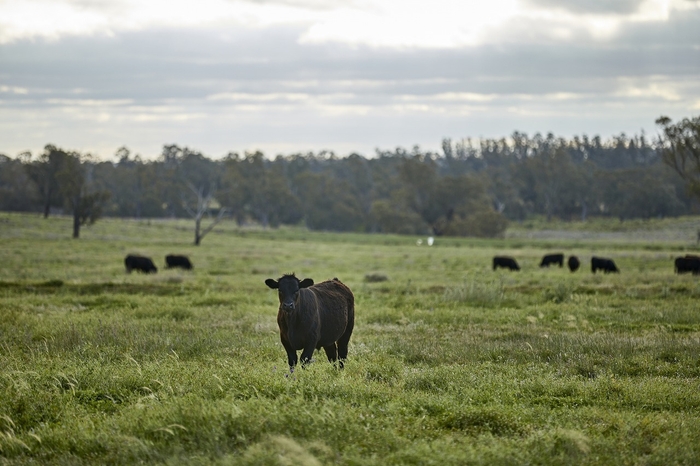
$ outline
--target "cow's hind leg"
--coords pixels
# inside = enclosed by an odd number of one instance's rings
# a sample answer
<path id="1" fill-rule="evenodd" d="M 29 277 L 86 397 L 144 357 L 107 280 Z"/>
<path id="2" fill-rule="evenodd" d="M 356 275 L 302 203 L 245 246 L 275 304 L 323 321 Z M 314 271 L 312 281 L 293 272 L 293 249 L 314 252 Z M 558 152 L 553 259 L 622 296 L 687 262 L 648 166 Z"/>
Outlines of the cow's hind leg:
<path id="1" fill-rule="evenodd" d="M 350 338 L 352 333 L 353 327 L 353 322 L 349 322 L 349 324 L 345 332 L 337 342 L 339 366 L 342 369 L 344 366 L 344 362 L 347 358 L 348 352 L 348 346 Z"/>
<path id="2" fill-rule="evenodd" d="M 338 351 L 336 343 L 335 342 L 330 345 L 323 347 L 326 354 L 328 358 L 329 362 L 333 363 L 337 360 L 338 356 Z"/>

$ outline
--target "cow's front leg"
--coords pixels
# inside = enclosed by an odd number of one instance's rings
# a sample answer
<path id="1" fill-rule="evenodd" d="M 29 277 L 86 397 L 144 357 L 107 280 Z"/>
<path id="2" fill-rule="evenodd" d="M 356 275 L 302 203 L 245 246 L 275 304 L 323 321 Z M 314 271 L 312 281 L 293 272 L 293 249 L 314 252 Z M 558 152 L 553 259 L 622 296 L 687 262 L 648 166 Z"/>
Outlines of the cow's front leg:
<path id="1" fill-rule="evenodd" d="M 301 361 L 302 367 L 304 367 L 309 364 L 312 360 L 313 352 L 314 354 L 315 346 L 312 344 L 306 344 L 302 352 L 300 357 Z"/>
<path id="2" fill-rule="evenodd" d="M 281 336 L 281 340 L 287 354 L 289 367 L 291 372 L 293 372 L 294 366 L 297 364 L 298 360 L 296 352 L 286 338 L 282 337 Z"/>

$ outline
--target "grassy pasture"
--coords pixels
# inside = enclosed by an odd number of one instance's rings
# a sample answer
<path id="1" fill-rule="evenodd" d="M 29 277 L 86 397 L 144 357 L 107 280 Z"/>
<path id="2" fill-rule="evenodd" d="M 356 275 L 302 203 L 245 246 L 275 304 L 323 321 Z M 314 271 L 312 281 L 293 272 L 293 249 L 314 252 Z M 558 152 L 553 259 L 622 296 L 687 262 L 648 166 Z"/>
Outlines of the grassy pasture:
<path id="1" fill-rule="evenodd" d="M 438 239 L 433 247 L 416 245 L 416 237 L 319 233 L 290 228 L 266 230 L 220 225 L 195 248 L 190 222 L 105 219 L 82 231 L 81 240 L 70 239 L 70 219 L 1 213 L 0 226 L 0 464 L 392 464 L 700 464 L 700 278 L 673 275 L 672 257 L 693 251 L 697 218 L 643 223 L 627 230 L 597 223 L 557 235 L 551 227 L 517 226 L 502 240 Z M 320 351 L 309 368 L 289 374 L 276 326 L 277 295 L 262 282 L 290 271 L 317 281 L 338 276 L 356 293 L 356 325 L 345 370 L 335 370 Z M 573 275 L 565 269 L 538 269 L 542 254 L 559 251 L 580 256 L 583 268 Z M 131 251 L 151 256 L 160 269 L 157 275 L 125 274 L 122 258 Z M 188 254 L 196 267 L 193 273 L 161 269 L 166 253 Z M 591 275 L 589 259 L 592 254 L 614 258 L 622 274 Z M 522 272 L 491 271 L 490 259 L 496 253 L 516 256 Z M 388 281 L 365 281 L 368 274 L 385 275 Z"/>

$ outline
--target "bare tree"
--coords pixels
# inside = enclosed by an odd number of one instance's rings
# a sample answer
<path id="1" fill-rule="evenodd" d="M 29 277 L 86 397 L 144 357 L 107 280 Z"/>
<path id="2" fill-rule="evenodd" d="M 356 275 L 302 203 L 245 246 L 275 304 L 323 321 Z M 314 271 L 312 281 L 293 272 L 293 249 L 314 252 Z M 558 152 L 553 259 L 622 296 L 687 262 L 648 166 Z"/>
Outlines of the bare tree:
<path id="1" fill-rule="evenodd" d="M 196 197 L 196 206 L 190 206 L 183 196 L 182 206 L 195 221 L 195 237 L 194 244 L 199 245 L 204 236 L 210 232 L 223 218 L 226 212 L 226 207 L 220 207 L 216 217 L 212 217 L 211 212 L 213 210 L 211 206 L 213 199 L 213 190 L 205 191 L 204 187 L 197 187 L 189 181 L 186 181 L 186 184 Z M 202 229 L 201 225 L 202 221 L 205 216 L 212 221 L 206 228 Z"/>

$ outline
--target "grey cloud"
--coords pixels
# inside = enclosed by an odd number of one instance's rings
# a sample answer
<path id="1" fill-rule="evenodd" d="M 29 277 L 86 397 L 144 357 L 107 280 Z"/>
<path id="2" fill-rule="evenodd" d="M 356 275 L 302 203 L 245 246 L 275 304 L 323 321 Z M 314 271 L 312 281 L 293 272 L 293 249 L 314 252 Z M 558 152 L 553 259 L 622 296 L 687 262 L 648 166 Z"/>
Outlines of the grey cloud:
<path id="1" fill-rule="evenodd" d="M 533 6 L 543 8 L 556 10 L 556 9 L 569 11 L 573 13 L 606 14 L 628 14 L 636 12 L 645 0 L 587 0 L 583 1 L 579 0 L 527 0 L 526 3 Z"/>
<path id="2" fill-rule="evenodd" d="M 663 113 L 675 119 L 688 115 L 689 101 L 700 101 L 700 11 L 674 15 L 668 23 L 637 23 L 628 25 L 611 41 L 576 40 L 573 44 L 542 39 L 451 50 L 400 50 L 327 44 L 308 45 L 297 42 L 304 29 L 302 25 L 257 29 L 167 29 L 121 33 L 113 37 L 72 37 L 54 41 L 20 41 L 0 46 L 0 87 L 28 89 L 28 94 L 0 92 L 0 152 L 15 153 L 25 148 L 31 139 L 80 149 L 95 143 L 102 155 L 111 155 L 121 143 L 145 154 L 156 154 L 165 141 L 190 145 L 213 155 L 259 147 L 269 152 L 292 145 L 312 149 L 357 150 L 370 155 L 375 146 L 387 148 L 417 144 L 438 150 L 440 137 L 502 137 L 517 129 L 531 133 L 552 131 L 561 135 L 631 133 L 653 126 L 653 120 Z M 232 100 L 206 101 L 207 96 L 227 93 L 253 94 L 297 93 L 311 95 L 310 101 L 295 105 L 283 97 L 241 103 L 257 108 L 269 107 L 263 115 Z M 495 94 L 489 102 L 434 99 L 435 95 L 452 93 Z M 643 91 L 651 84 L 676 88 L 683 99 L 675 102 Z M 630 97 L 620 93 L 621 80 L 639 88 L 639 95 Z M 352 111 L 329 115 L 323 106 L 350 106 Z M 559 100 L 548 97 L 558 93 L 576 94 L 580 99 Z M 97 121 L 103 112 L 109 120 Z"/>
<path id="3" fill-rule="evenodd" d="M 700 12 L 690 17 L 676 18 L 672 27 L 634 26 L 624 31 L 617 42 L 601 47 L 593 41 L 580 41 L 575 45 L 552 43 L 493 45 L 470 49 L 397 51 L 391 49 L 351 48 L 336 44 L 320 45 L 301 45 L 296 42 L 301 29 L 280 28 L 233 32 L 229 31 L 164 30 L 121 34 L 115 37 L 68 38 L 57 41 L 23 41 L 1 47 L 3 66 L 0 84 L 28 88 L 34 91 L 43 90 L 53 96 L 74 97 L 76 88 L 82 90 L 81 98 L 153 100 L 175 98 L 199 99 L 220 92 L 275 92 L 281 89 L 313 93 L 349 91 L 369 94 L 453 91 L 493 93 L 601 92 L 606 82 L 619 76 L 696 75 L 700 74 L 700 50 L 696 47 L 698 34 L 694 26 L 700 19 Z M 338 84 L 355 80 L 373 81 L 377 85 L 354 88 Z"/>
<path id="4" fill-rule="evenodd" d="M 616 44 L 620 47 L 641 49 L 649 52 L 654 55 L 667 54 L 680 65 L 692 59 L 691 51 L 700 49 L 700 9 L 681 12 L 675 10 L 667 22 L 645 22 L 631 23 L 624 28 L 616 39 Z M 698 61 L 694 62 L 690 65 L 698 65 Z"/>

